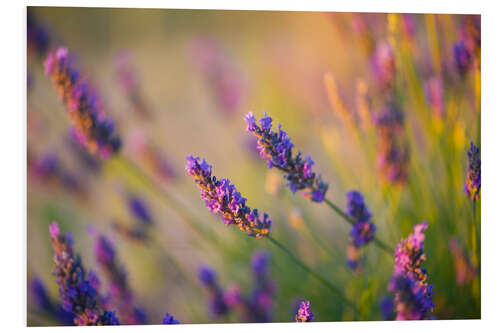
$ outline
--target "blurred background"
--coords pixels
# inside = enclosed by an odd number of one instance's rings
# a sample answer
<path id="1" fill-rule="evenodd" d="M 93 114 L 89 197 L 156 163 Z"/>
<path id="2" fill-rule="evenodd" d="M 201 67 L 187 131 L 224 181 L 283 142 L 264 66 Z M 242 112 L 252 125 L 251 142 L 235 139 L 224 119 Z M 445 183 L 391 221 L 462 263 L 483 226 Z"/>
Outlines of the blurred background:
<path id="1" fill-rule="evenodd" d="M 286 188 L 282 175 L 259 158 L 254 137 L 247 133 L 243 116 L 252 110 L 258 119 L 266 112 L 286 130 L 298 150 L 314 159 L 314 170 L 330 185 L 326 197 L 344 209 L 346 191 L 360 191 L 373 215 L 378 237 L 392 247 L 411 232 L 413 225 L 427 220 L 425 247 L 429 280 L 434 286 L 435 316 L 439 319 L 480 318 L 480 242 L 474 219 L 480 220 L 480 208 L 475 210 L 464 189 L 470 140 L 480 147 L 480 16 L 395 14 L 88 8 L 29 7 L 27 75 L 28 163 L 28 325 L 59 325 L 63 322 L 43 308 L 32 287 L 34 279 L 42 282 L 54 304 L 60 301 L 54 276 L 48 225 L 57 220 L 62 231 L 72 232 L 75 252 L 81 255 L 85 269 L 96 271 L 104 294 L 108 283 L 97 265 L 93 249 L 96 231 L 105 234 L 115 246 L 118 259 L 126 271 L 135 302 L 146 312 L 147 323 L 158 324 L 167 311 L 183 323 L 246 322 L 236 309 L 220 317 L 209 313 L 209 295 L 197 277 L 201 265 L 215 269 L 222 289 L 238 285 L 244 295 L 250 295 L 254 284 L 251 259 L 258 250 L 269 253 L 269 276 L 275 286 L 268 309 L 271 322 L 294 322 L 298 300 L 309 299 L 317 321 L 384 320 L 379 303 L 390 294 L 387 289 L 395 259 L 370 243 L 362 252 L 363 270 L 354 273 L 346 264 L 350 226 L 324 204 L 313 203 Z M 102 161 L 83 150 L 68 134 L 69 124 L 65 109 L 43 67 L 47 52 L 65 45 L 75 58 L 81 72 L 96 89 L 107 115 L 114 120 L 123 144 L 121 154 L 132 160 L 160 191 L 148 186 L 132 170 L 124 169 L 112 159 Z M 218 178 L 228 178 L 248 200 L 248 206 L 267 212 L 273 221 L 271 234 L 340 289 L 359 306 L 360 316 L 355 318 L 351 310 L 264 239 L 249 238 L 235 227 L 227 227 L 207 210 L 195 184 L 183 171 L 187 154 L 205 157 Z M 196 223 L 187 222 L 186 216 L 196 216 Z M 166 200 L 160 192 L 167 192 L 173 200 Z"/>

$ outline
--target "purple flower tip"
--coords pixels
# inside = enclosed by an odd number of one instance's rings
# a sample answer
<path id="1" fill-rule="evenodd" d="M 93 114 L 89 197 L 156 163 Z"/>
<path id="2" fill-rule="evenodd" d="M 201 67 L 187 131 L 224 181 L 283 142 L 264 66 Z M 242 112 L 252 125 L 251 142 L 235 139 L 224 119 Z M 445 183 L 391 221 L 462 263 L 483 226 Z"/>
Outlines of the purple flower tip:
<path id="1" fill-rule="evenodd" d="M 60 232 L 59 228 L 58 223 L 54 221 L 49 227 L 49 230 L 51 237 L 56 238 L 57 238 Z"/>
<path id="2" fill-rule="evenodd" d="M 166 312 L 165 316 L 162 321 L 163 324 L 179 324 L 179 321 L 174 319 L 174 317 L 167 312 Z"/>
<path id="3" fill-rule="evenodd" d="M 310 322 L 314 319 L 314 315 L 311 311 L 310 306 L 310 302 L 308 301 L 304 301 L 300 303 L 300 306 L 297 312 L 296 318 L 296 322 Z"/>

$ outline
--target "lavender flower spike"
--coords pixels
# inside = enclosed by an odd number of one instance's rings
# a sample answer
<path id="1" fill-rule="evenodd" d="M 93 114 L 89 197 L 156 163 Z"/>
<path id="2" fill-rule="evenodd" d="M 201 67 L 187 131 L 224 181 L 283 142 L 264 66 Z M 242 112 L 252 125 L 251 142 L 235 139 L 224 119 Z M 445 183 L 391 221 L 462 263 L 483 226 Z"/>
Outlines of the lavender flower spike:
<path id="1" fill-rule="evenodd" d="M 226 225 L 232 224 L 236 225 L 250 236 L 260 238 L 269 234 L 272 221 L 271 221 L 266 213 L 260 214 L 257 209 L 250 209 L 246 204 L 246 200 L 227 179 L 218 180 L 215 176 L 212 176 L 212 166 L 208 165 L 205 160 L 201 161 L 199 157 L 194 157 L 190 154 L 187 158 L 186 170 L 188 174 L 194 178 L 196 183 L 201 190 L 201 198 L 205 199 L 206 205 L 212 213 L 218 214 Z"/>
<path id="2" fill-rule="evenodd" d="M 434 311 L 434 306 L 432 298 L 433 290 L 433 286 L 428 283 L 428 275 L 422 264 L 426 259 L 423 247 L 425 236 L 423 232 L 428 226 L 427 222 L 424 222 L 413 227 L 414 232 L 404 239 L 396 246 L 395 253 L 395 260 L 393 277 L 389 285 L 389 290 L 395 292 L 395 308 L 397 315 L 395 320 L 420 320 L 429 318 L 428 312 Z"/>
<path id="3" fill-rule="evenodd" d="M 370 220 L 372 215 L 366 206 L 362 194 L 356 191 L 351 191 L 346 194 L 347 200 L 346 214 L 351 217 L 355 223 L 350 232 L 350 239 L 347 254 L 347 263 L 349 267 L 359 273 L 361 267 L 360 264 L 359 259 L 361 255 L 360 249 L 374 238 L 376 227 Z"/>
<path id="4" fill-rule="evenodd" d="M 275 167 L 286 173 L 285 177 L 288 181 L 287 185 L 294 194 L 298 190 L 307 190 L 302 194 L 309 199 L 315 202 L 322 202 L 328 189 L 328 184 L 322 181 L 321 176 L 311 171 L 314 163 L 308 155 L 304 160 L 300 151 L 297 155 L 293 156 L 292 152 L 293 144 L 285 131 L 278 124 L 278 132 L 271 131 L 272 123 L 272 118 L 265 113 L 264 117 L 260 119 L 260 126 L 258 125 L 253 113 L 249 112 L 244 118 L 248 122 L 247 131 L 258 137 L 258 147 L 261 158 L 267 160 L 269 168 Z"/>
<path id="5" fill-rule="evenodd" d="M 179 324 L 179 321 L 174 319 L 174 317 L 167 312 L 166 312 L 165 316 L 162 321 L 163 324 Z"/>
<path id="6" fill-rule="evenodd" d="M 132 291 L 128 282 L 126 271 L 121 265 L 116 255 L 114 246 L 106 236 L 101 234 L 95 234 L 94 250 L 97 262 L 104 274 L 108 279 L 110 284 L 109 289 L 108 303 L 115 308 L 125 324 L 138 325 L 145 324 L 145 317 L 141 309 L 134 306 L 134 299 Z"/>
<path id="7" fill-rule="evenodd" d="M 470 148 L 467 152 L 468 158 L 468 164 L 467 177 L 464 190 L 470 199 L 474 201 L 479 200 L 480 196 L 481 184 L 481 167 L 480 152 L 478 147 L 471 141 Z"/>
<path id="8" fill-rule="evenodd" d="M 62 306 L 64 310 L 75 314 L 74 322 L 77 326 L 83 326 L 120 325 L 118 320 L 113 313 L 103 309 L 93 278 L 85 270 L 81 262 L 80 257 L 73 254 L 71 234 L 61 235 L 57 222 L 53 222 L 49 227 L 54 255 L 53 259 L 55 263 L 55 267 L 53 273 L 56 277 L 56 281 L 59 286 L 59 293 L 63 302 Z"/>
<path id="9" fill-rule="evenodd" d="M 211 269 L 207 267 L 201 267 L 198 276 L 201 283 L 205 288 L 210 295 L 209 306 L 211 314 L 216 317 L 226 314 L 228 312 L 229 308 L 224 298 L 223 292 L 217 281 L 217 277 L 215 272 Z"/>
<path id="10" fill-rule="evenodd" d="M 67 48 L 63 47 L 59 47 L 56 52 L 50 52 L 45 62 L 45 72 L 52 80 L 55 87 L 56 87 L 60 97 L 68 112 L 72 126 L 71 133 L 84 148 L 103 159 L 107 158 L 120 149 L 121 143 L 120 139 L 114 132 L 114 123 L 105 115 L 100 102 L 95 93 L 84 78 L 83 79 L 74 65 Z"/>
<path id="11" fill-rule="evenodd" d="M 310 322 L 314 319 L 314 315 L 311 311 L 310 306 L 310 302 L 308 301 L 304 301 L 300 303 L 300 306 L 297 312 L 296 318 L 296 322 Z"/>

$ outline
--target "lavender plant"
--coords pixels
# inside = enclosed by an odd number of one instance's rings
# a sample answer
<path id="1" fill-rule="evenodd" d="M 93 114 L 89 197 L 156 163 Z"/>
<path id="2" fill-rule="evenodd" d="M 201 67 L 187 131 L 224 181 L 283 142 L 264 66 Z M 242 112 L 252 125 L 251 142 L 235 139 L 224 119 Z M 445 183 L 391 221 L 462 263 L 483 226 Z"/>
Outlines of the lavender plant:
<path id="1" fill-rule="evenodd" d="M 322 202 L 328 189 L 328 184 L 322 181 L 321 176 L 312 171 L 313 161 L 308 155 L 304 160 L 301 152 L 294 156 L 292 152 L 293 144 L 285 131 L 281 129 L 281 124 L 278 125 L 278 132 L 271 131 L 272 123 L 272 118 L 266 114 L 260 120 L 260 126 L 258 125 L 253 113 L 249 112 L 245 117 L 248 125 L 246 130 L 258 138 L 257 143 L 261 158 L 267 160 L 269 169 L 274 167 L 286 173 L 285 177 L 288 181 L 287 185 L 294 194 L 299 190 L 304 190 L 303 195 L 307 198 L 315 202 Z"/>
<path id="2" fill-rule="evenodd" d="M 71 132 L 81 145 L 93 154 L 95 154 L 104 159 L 119 151 L 121 144 L 120 138 L 114 133 L 115 125 L 105 114 L 101 103 L 92 87 L 87 82 L 76 68 L 67 48 L 63 47 L 59 47 L 56 51 L 49 54 L 45 62 L 45 74 L 51 78 L 53 83 L 59 94 L 61 100 L 68 112 L 72 126 Z"/>
<path id="3" fill-rule="evenodd" d="M 261 238 L 269 233 L 272 222 L 266 213 L 260 214 L 257 209 L 250 209 L 246 204 L 246 200 L 227 179 L 218 180 L 215 176 L 212 176 L 212 167 L 205 160 L 201 161 L 199 157 L 194 157 L 190 155 L 185 159 L 187 160 L 186 169 L 187 173 L 194 178 L 195 182 L 201 190 L 201 198 L 205 200 L 205 204 L 212 213 L 218 214 L 226 225 L 235 225 L 250 236 Z"/>
<path id="4" fill-rule="evenodd" d="M 479 148 L 471 141 L 470 144 L 470 149 L 467 151 L 468 161 L 467 178 L 465 183 L 464 192 L 466 193 L 470 200 L 475 201 L 479 200 L 480 196 L 481 184 L 481 164 Z"/>
<path id="5" fill-rule="evenodd" d="M 311 310 L 310 307 L 310 302 L 308 301 L 302 301 L 296 315 L 296 322 L 310 322 L 314 319 L 314 315 Z"/>
<path id="6" fill-rule="evenodd" d="M 73 241 L 70 232 L 65 235 L 61 234 L 57 222 L 53 222 L 49 227 L 54 256 L 53 258 L 55 266 L 53 273 L 56 277 L 56 281 L 59 287 L 59 293 L 62 300 L 62 307 L 65 311 L 72 312 L 75 316 L 74 321 L 77 326 L 85 326 L 119 325 L 119 321 L 114 313 L 104 309 L 101 303 L 102 298 L 98 295 L 97 288 L 97 282 L 93 276 L 87 273 L 81 262 L 80 256 L 74 256 L 72 245 Z"/>

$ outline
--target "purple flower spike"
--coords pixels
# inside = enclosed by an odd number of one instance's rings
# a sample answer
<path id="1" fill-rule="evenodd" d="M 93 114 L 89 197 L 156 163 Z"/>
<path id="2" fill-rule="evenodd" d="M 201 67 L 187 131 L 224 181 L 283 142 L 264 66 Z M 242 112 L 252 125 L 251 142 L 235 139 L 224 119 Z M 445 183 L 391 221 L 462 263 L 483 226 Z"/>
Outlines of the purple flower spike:
<path id="1" fill-rule="evenodd" d="M 145 201 L 141 198 L 137 196 L 131 195 L 128 197 L 128 201 L 129 209 L 133 216 L 135 217 L 147 225 L 151 225 L 153 223 L 153 219 L 150 213 L 150 211 Z"/>
<path id="2" fill-rule="evenodd" d="M 307 198 L 315 202 L 322 202 L 328 189 L 328 184 L 321 180 L 321 176 L 313 172 L 311 168 L 314 163 L 310 157 L 302 158 L 300 151 L 297 155 L 293 156 L 292 149 L 295 146 L 280 125 L 278 125 L 278 132 L 271 131 L 272 123 L 272 118 L 265 113 L 264 117 L 260 119 L 260 126 L 258 125 L 253 113 L 249 112 L 244 118 L 247 122 L 247 131 L 251 133 L 258 138 L 257 145 L 261 158 L 267 160 L 269 168 L 275 167 L 286 173 L 285 177 L 288 181 L 287 185 L 293 193 L 304 190 L 303 195 Z"/>
<path id="3" fill-rule="evenodd" d="M 467 152 L 468 160 L 468 164 L 467 177 L 464 190 L 470 199 L 474 201 L 479 200 L 480 196 L 481 184 L 481 167 L 480 152 L 478 147 L 471 141 L 470 148 Z"/>
<path id="4" fill-rule="evenodd" d="M 166 312 L 165 316 L 162 321 L 163 324 L 179 324 L 179 321 L 174 319 L 174 317 L 167 312 Z"/>
<path id="5" fill-rule="evenodd" d="M 352 218 L 355 222 L 350 232 L 350 240 L 347 252 L 347 263 L 350 268 L 356 272 L 360 272 L 361 266 L 359 260 L 361 256 L 361 247 L 373 240 L 376 231 L 376 227 L 370 220 L 372 215 L 366 206 L 362 194 L 356 191 L 351 191 L 346 194 L 347 199 L 346 214 Z"/>
<path id="6" fill-rule="evenodd" d="M 296 318 L 296 322 L 310 322 L 314 319 L 314 315 L 311 311 L 310 306 L 310 302 L 308 301 L 304 301 L 300 303 L 300 306 L 297 312 Z"/>
<path id="7" fill-rule="evenodd" d="M 414 320 L 429 319 L 428 312 L 434 311 L 434 306 L 432 298 L 433 290 L 433 286 L 428 283 L 428 276 L 426 271 L 421 264 L 427 259 L 423 250 L 425 236 L 423 232 L 429 225 L 425 222 L 414 226 L 414 232 L 404 239 L 396 246 L 395 253 L 395 260 L 393 277 L 389 285 L 389 290 L 395 293 L 394 304 L 395 302 L 396 320 Z"/>
<path id="8" fill-rule="evenodd" d="M 91 153 L 99 156 L 100 158 L 105 159 L 109 157 L 114 153 L 118 152 L 121 146 L 121 140 L 114 132 L 114 123 L 106 117 L 99 100 L 93 90 L 82 77 L 74 65 L 67 48 L 63 47 L 59 47 L 56 52 L 50 52 L 45 62 L 45 72 L 52 80 L 58 92 L 60 97 L 68 112 L 72 126 L 72 135 L 76 138 L 79 143 Z"/>
<path id="9" fill-rule="evenodd" d="M 142 311 L 134 306 L 133 294 L 128 282 L 126 271 L 121 265 L 116 255 L 115 247 L 107 237 L 101 234 L 96 233 L 95 236 L 94 250 L 97 262 L 100 268 L 109 281 L 109 294 L 107 298 L 107 303 L 116 309 L 125 324 L 138 325 L 146 323 L 146 319 Z"/>
<path id="10" fill-rule="evenodd" d="M 102 299 L 95 288 L 91 278 L 82 265 L 80 257 L 73 254 L 72 243 L 72 239 L 69 233 L 65 235 L 60 234 L 58 225 L 55 221 L 50 227 L 51 240 L 54 253 L 53 259 L 55 264 L 53 273 L 56 277 L 56 281 L 59 286 L 59 293 L 62 300 L 62 306 L 65 311 L 72 312 L 75 316 L 74 321 L 76 325 L 82 326 L 119 325 L 119 322 L 114 313 L 103 309 L 100 300 Z"/>
<path id="11" fill-rule="evenodd" d="M 218 317 L 223 315 L 228 312 L 229 308 L 224 299 L 224 295 L 222 290 L 217 281 L 217 277 L 215 272 L 211 269 L 207 267 L 201 267 L 198 276 L 201 283 L 210 295 L 209 304 L 210 312 L 213 316 Z"/>
<path id="12" fill-rule="evenodd" d="M 464 41 L 460 41 L 453 45 L 453 54 L 455 62 L 455 65 L 459 74 L 463 77 L 472 68 L 473 62 L 472 56 L 466 45 Z"/>
<path id="13" fill-rule="evenodd" d="M 212 176 L 212 167 L 205 160 L 201 161 L 199 157 L 194 157 L 190 154 L 187 158 L 186 170 L 188 175 L 192 176 L 201 191 L 201 198 L 205 200 L 206 205 L 212 213 L 219 215 L 226 225 L 232 224 L 236 225 L 250 236 L 259 238 L 263 237 L 269 233 L 272 222 L 266 213 L 259 214 L 258 210 L 249 208 L 246 204 L 246 200 L 227 179 L 218 180 L 215 176 Z"/>

